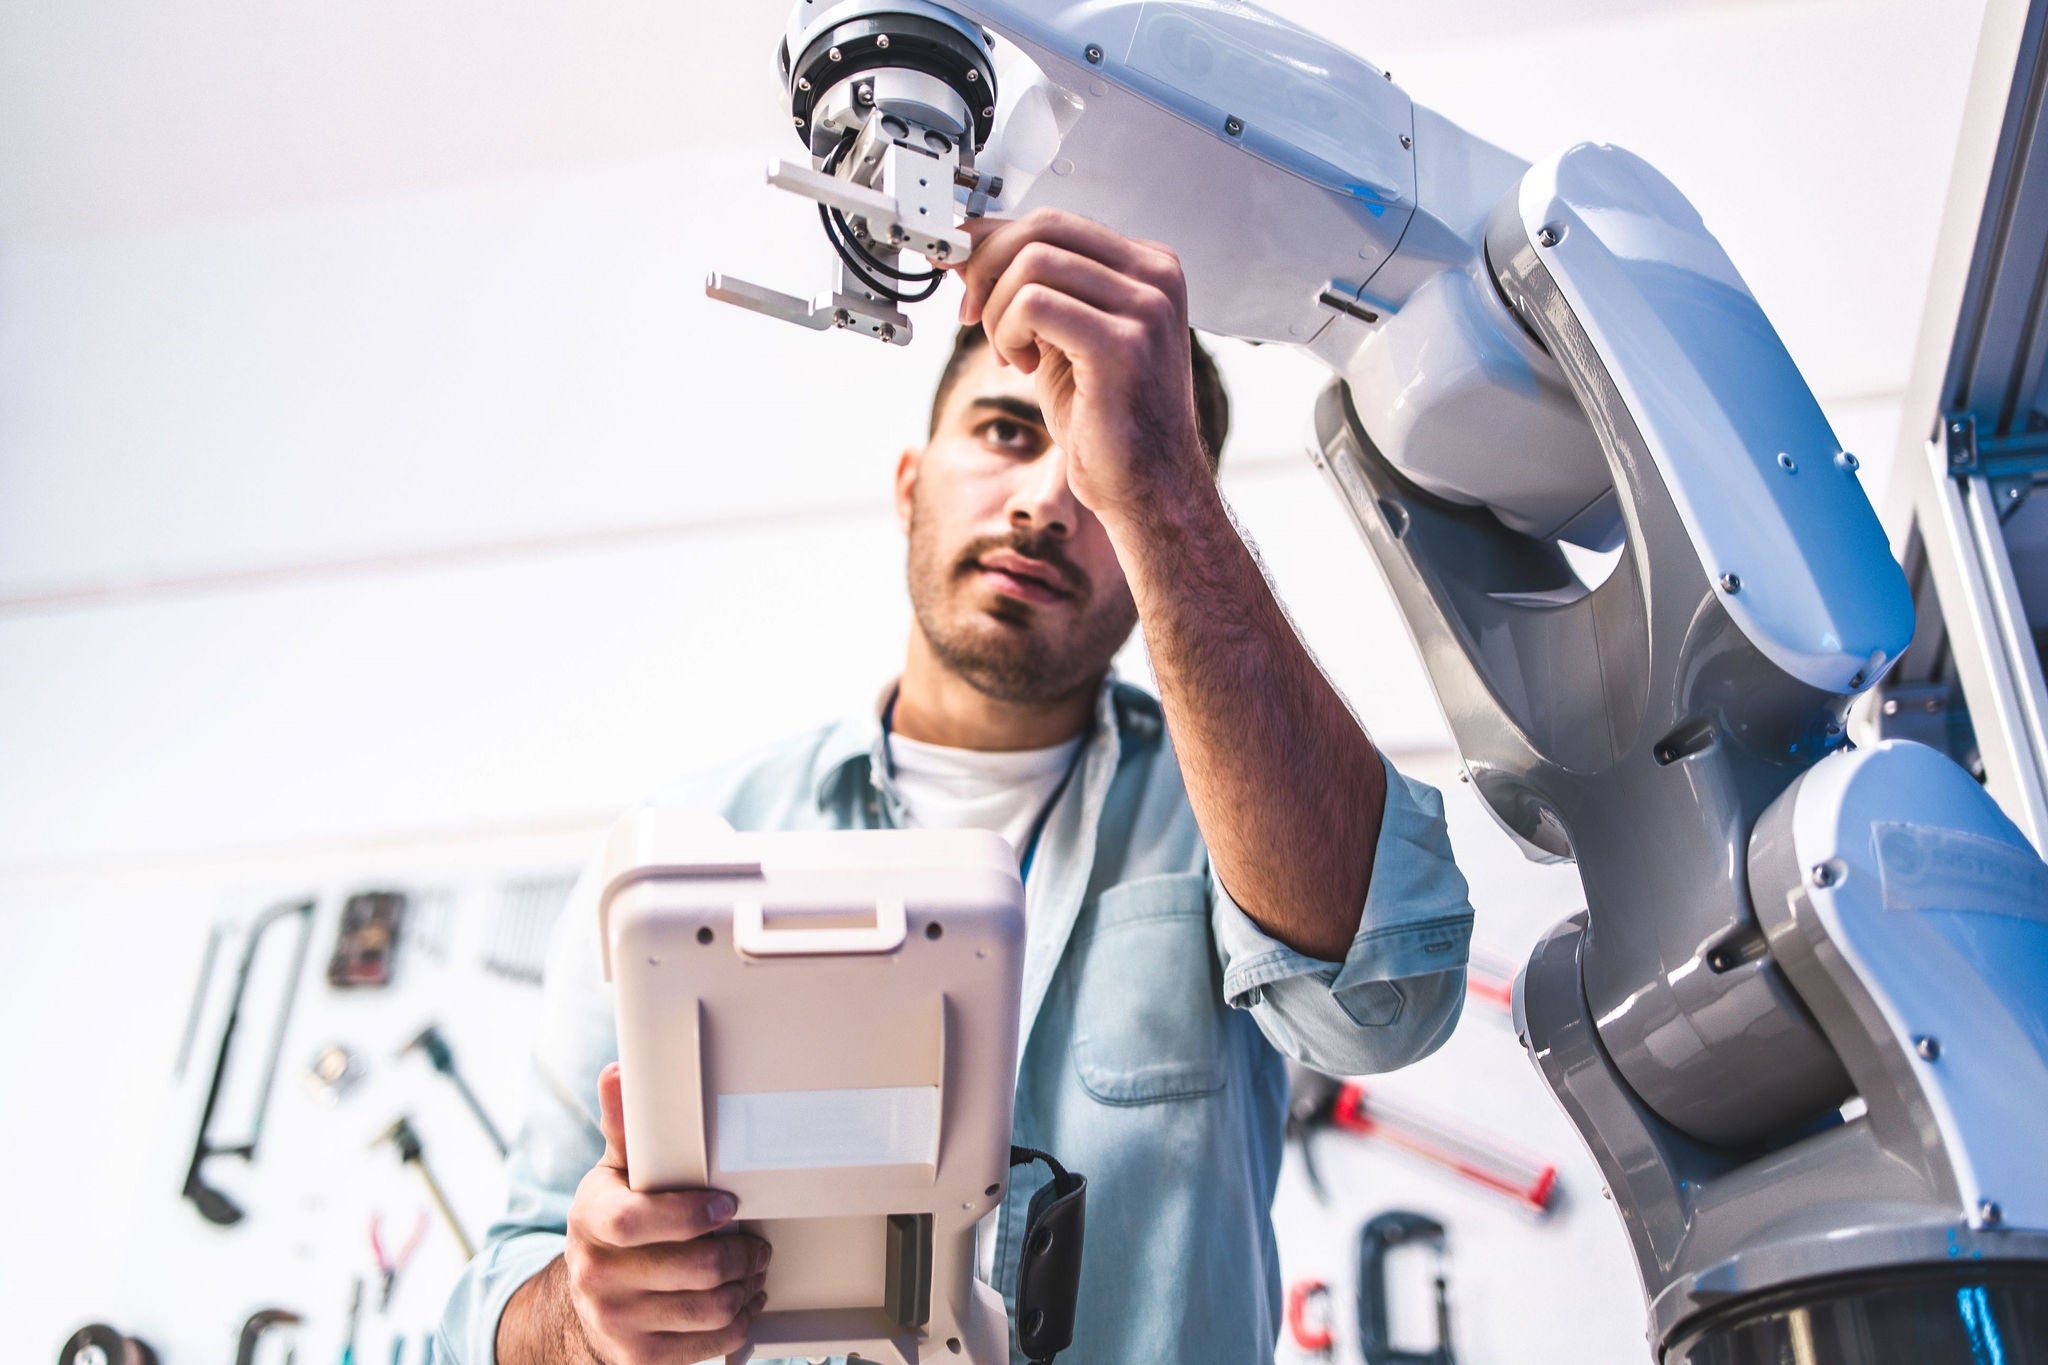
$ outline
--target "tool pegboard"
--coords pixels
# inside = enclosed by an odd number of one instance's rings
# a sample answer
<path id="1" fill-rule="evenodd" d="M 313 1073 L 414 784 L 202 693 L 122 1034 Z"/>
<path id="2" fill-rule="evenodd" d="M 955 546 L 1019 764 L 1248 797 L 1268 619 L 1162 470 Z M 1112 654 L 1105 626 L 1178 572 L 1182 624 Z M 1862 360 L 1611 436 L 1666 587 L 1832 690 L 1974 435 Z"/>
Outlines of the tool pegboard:
<path id="1" fill-rule="evenodd" d="M 91 1359 L 181 1362 L 332 1360 L 420 1365 L 458 1272 L 504 1207 L 503 1145 L 517 1134 L 541 997 L 540 968 L 589 839 L 566 837 L 488 859 L 416 856 L 236 875 L 226 887 L 174 875 L 140 893 L 159 912 L 100 906 L 96 927 L 133 920 L 135 934 L 110 933 L 101 998 L 84 1030 L 45 1018 L 42 1030 L 66 1061 L 31 1069 L 21 1088 L 47 1099 L 50 1188 L 30 1193 L 25 1226 L 56 1233 L 13 1285 L 42 1279 L 54 1288 L 27 1309 L 28 1341 L 3 1326 L 8 1360 Z M 80 1141 L 68 1147 L 63 1136 L 79 1096 L 98 1097 Z M 91 1179 L 66 1178 L 84 1163 Z"/>

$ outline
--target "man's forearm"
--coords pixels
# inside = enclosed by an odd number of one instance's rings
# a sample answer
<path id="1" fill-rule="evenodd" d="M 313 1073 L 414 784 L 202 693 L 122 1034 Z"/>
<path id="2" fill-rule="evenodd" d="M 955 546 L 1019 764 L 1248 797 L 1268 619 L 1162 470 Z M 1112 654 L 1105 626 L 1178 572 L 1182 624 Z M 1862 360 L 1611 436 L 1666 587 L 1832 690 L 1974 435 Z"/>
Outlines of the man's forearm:
<path id="1" fill-rule="evenodd" d="M 588 1347 L 570 1295 L 566 1263 L 559 1255 L 520 1287 L 508 1302 L 497 1329 L 495 1352 L 498 1365 L 599 1365 Z"/>
<path id="2" fill-rule="evenodd" d="M 1144 517 L 1106 524 L 1132 587 L 1190 801 L 1220 881 L 1263 931 L 1301 952 L 1329 961 L 1342 961 L 1359 926 L 1385 800 L 1385 774 L 1374 746 L 1302 645 L 1220 500 L 1206 489 L 1171 508 L 1152 507 Z"/>

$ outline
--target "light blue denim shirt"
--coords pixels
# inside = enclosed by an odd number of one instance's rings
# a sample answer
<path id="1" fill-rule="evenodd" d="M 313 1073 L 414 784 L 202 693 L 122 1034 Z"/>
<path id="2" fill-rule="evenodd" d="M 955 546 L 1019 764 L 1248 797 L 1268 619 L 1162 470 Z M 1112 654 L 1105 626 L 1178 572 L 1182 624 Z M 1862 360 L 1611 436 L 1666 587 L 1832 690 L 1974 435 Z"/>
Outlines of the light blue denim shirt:
<path id="1" fill-rule="evenodd" d="M 1014 1142 L 1051 1153 L 1089 1178 L 1084 1269 L 1073 1348 L 1063 1357 L 1077 1365 L 1243 1365 L 1272 1361 L 1283 1299 L 1270 1209 L 1282 1156 L 1287 1083 L 1281 1054 L 1335 1075 L 1390 1071 L 1428 1054 L 1450 1034 L 1462 1004 L 1471 912 L 1465 880 L 1454 865 L 1438 792 L 1389 769 L 1385 810 L 1361 924 L 1342 963 L 1310 959 L 1267 936 L 1233 903 L 1213 874 L 1155 698 L 1114 680 L 1105 684 L 1077 774 L 1048 817 L 1027 886 L 1027 929 Z M 604 1150 L 597 1122 L 597 1073 L 617 1056 L 612 1003 L 599 966 L 594 871 L 578 887 L 552 941 L 524 1126 L 509 1158 L 510 1204 L 448 1303 L 437 1344 L 444 1360 L 492 1362 L 498 1320 L 512 1293 L 560 1252 L 574 1189 Z M 877 828 L 904 823 L 902 804 L 885 771 L 879 720 L 871 714 L 807 735 L 660 797 L 663 803 L 718 810 L 740 830 Z M 1017 1169 L 1000 1212 L 995 1281 L 1012 1305 L 1025 1209 L 1045 1176 L 1038 1165 Z"/>

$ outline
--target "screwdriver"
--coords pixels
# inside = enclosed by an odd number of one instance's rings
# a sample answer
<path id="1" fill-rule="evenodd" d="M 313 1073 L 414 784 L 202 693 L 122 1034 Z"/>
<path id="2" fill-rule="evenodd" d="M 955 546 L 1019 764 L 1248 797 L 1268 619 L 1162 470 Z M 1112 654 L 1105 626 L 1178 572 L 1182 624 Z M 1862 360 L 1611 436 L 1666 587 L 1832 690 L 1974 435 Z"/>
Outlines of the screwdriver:
<path id="1" fill-rule="evenodd" d="M 340 1360 L 340 1365 L 355 1365 L 356 1339 L 359 1322 L 364 1283 L 359 1276 L 354 1282 L 349 1314 L 347 1335 Z"/>
<path id="2" fill-rule="evenodd" d="M 436 1025 L 429 1024 L 401 1050 L 401 1054 L 415 1050 L 423 1051 L 432 1067 L 452 1082 L 501 1155 L 507 1154 L 507 1144 L 480 1102 L 456 1067 L 450 1046 Z"/>

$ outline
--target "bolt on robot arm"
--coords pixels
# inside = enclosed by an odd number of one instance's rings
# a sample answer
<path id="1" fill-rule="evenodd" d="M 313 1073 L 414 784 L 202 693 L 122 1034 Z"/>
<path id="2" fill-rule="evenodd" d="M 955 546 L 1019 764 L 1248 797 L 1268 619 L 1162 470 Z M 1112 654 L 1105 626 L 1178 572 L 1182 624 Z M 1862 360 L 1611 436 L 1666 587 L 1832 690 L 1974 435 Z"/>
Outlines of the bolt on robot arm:
<path id="1" fill-rule="evenodd" d="M 803 322 L 905 338 L 902 253 L 957 260 L 952 214 L 1056 204 L 1178 251 L 1197 327 L 1309 351 L 1338 377 L 1317 405 L 1317 459 L 1380 562 L 1428 669 L 1476 791 L 1531 857 L 1578 862 L 1588 906 L 1538 945 L 1516 993 L 1523 1041 L 1600 1164 L 1633 1241 L 1660 1362 L 1977 1360 L 2014 1340 L 2048 1340 L 2048 991 L 2048 867 L 1964 771 L 1917 744 L 1849 748 L 1842 715 L 1900 654 L 1913 632 L 1910 597 L 1848 455 L 1739 274 L 1686 199 L 1647 163 L 1617 148 L 1581 144 L 1531 167 L 1413 103 L 1376 68 L 1297 27 L 1233 0 L 800 0 L 783 51 L 793 110 L 817 167 L 771 166 L 771 180 L 845 211 L 854 243 L 902 274 L 878 274 L 841 243 L 834 288 L 812 304 L 714 277 L 713 293 Z M 1582 582 L 1558 542 L 1622 551 L 1604 582 Z"/>

